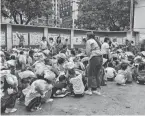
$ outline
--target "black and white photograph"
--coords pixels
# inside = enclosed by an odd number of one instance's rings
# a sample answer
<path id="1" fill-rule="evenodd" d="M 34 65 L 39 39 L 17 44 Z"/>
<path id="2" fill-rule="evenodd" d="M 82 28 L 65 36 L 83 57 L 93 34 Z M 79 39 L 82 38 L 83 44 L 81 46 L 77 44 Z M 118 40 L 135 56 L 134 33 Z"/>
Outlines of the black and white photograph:
<path id="1" fill-rule="evenodd" d="M 62 115 L 85 115 L 89 116 L 94 115 L 145 115 L 145 0 L 0 0 L 1 11 L 0 16 L 1 27 L 0 28 L 0 80 L 1 116 L 9 115 Z"/>

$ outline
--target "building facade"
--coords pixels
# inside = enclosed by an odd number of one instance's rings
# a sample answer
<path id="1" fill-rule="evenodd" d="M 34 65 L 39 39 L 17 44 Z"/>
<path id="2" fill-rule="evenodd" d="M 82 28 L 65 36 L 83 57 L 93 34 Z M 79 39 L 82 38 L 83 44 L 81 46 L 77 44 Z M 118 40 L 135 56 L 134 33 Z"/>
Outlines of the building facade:
<path id="1" fill-rule="evenodd" d="M 140 41 L 145 40 L 145 0 L 137 0 L 138 4 L 137 3 L 135 7 L 134 18 L 134 30 L 139 32 L 140 33 L 139 37 L 140 35 Z"/>
<path id="2" fill-rule="evenodd" d="M 80 0 L 60 0 L 60 18 L 62 19 L 62 23 L 61 27 L 66 28 L 71 28 L 72 26 L 73 19 L 76 20 L 78 16 L 79 12 L 78 9 L 78 5 L 80 4 L 78 4 Z"/>

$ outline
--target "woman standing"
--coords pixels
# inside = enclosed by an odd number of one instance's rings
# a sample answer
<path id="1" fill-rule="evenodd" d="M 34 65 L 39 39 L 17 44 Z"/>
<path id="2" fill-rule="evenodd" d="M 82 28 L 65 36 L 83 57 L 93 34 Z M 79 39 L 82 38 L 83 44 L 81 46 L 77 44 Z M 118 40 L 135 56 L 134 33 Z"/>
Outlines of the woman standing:
<path id="1" fill-rule="evenodd" d="M 55 50 L 56 54 L 58 54 L 63 48 L 63 44 L 61 42 L 61 38 L 62 37 L 58 36 L 56 41 Z"/>
<path id="2" fill-rule="evenodd" d="M 86 43 L 86 54 L 88 55 L 89 59 L 88 73 L 88 90 L 84 93 L 91 95 L 92 93 L 100 95 L 101 94 L 99 90 L 100 88 L 100 84 L 101 84 L 99 75 L 102 65 L 103 60 L 101 51 L 99 46 L 95 40 L 95 35 L 91 33 L 92 34 L 89 34 L 87 35 L 88 39 Z M 94 77 L 97 85 L 94 87 L 93 85 L 94 79 Z"/>

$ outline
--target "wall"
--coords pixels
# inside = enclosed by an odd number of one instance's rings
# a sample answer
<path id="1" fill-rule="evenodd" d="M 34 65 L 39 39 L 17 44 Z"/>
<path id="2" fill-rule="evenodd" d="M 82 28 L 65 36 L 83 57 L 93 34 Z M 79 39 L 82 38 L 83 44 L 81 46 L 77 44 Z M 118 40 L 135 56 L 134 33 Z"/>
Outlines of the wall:
<path id="1" fill-rule="evenodd" d="M 1 25 L 1 35 L 0 42 L 2 47 L 5 47 L 7 44 L 7 38 L 6 40 L 7 36 L 6 33 L 7 35 L 7 29 L 6 31 L 7 27 L 6 26 L 8 25 Z"/>
<path id="2" fill-rule="evenodd" d="M 1 27 L 1 38 L 3 44 L 2 45 L 3 49 L 5 46 L 7 49 L 11 49 L 12 47 L 20 45 L 19 44 L 19 40 L 16 34 L 16 32 L 18 32 L 24 36 L 25 41 L 24 43 L 25 47 L 38 47 L 41 40 L 44 35 L 47 38 L 48 42 L 50 37 L 52 37 L 55 41 L 59 35 L 62 39 L 62 42 L 65 42 L 66 39 L 70 40 L 68 42 L 69 46 L 71 43 L 71 41 L 74 45 L 74 47 L 82 47 L 82 39 L 85 38 L 86 38 L 86 33 L 91 31 L 93 30 L 80 30 L 78 29 L 74 31 L 74 37 L 75 38 L 71 39 L 71 29 L 59 28 L 54 28 L 37 26 L 16 25 L 4 24 L 2 24 Z M 127 38 L 128 36 L 128 32 L 122 31 L 124 32 L 119 32 L 115 31 L 111 32 L 100 31 L 102 32 L 93 31 L 98 38 L 103 42 L 104 41 L 104 37 L 107 36 L 111 38 L 111 39 L 116 38 L 119 44 L 123 44 L 126 37 Z M 134 41 L 136 40 L 137 42 L 138 38 L 138 32 L 134 32 Z"/>

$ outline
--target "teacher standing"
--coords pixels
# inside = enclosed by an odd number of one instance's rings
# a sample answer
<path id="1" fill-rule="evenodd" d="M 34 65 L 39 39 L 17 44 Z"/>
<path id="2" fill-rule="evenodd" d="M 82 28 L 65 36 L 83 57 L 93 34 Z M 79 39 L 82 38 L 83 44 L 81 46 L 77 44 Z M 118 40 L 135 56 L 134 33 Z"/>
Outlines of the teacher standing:
<path id="1" fill-rule="evenodd" d="M 89 58 L 88 74 L 88 90 L 84 93 L 91 95 L 92 93 L 100 95 L 101 94 L 100 91 L 100 87 L 101 83 L 100 76 L 99 76 L 103 61 L 102 53 L 101 52 L 100 48 L 98 44 L 95 40 L 95 35 L 91 33 L 88 33 L 87 35 L 87 39 L 88 39 L 86 43 L 86 53 Z M 94 87 L 94 81 L 96 81 L 96 85 Z"/>

